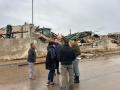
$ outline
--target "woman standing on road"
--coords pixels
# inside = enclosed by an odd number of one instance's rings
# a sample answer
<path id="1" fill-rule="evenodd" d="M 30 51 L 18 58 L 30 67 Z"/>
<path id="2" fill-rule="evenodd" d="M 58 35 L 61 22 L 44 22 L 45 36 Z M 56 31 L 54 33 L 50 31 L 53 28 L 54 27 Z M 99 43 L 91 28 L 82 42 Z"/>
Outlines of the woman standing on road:
<path id="1" fill-rule="evenodd" d="M 74 83 L 79 83 L 80 82 L 79 78 L 80 74 L 79 65 L 80 57 L 81 53 L 80 48 L 77 41 L 75 39 L 71 46 L 72 47 L 75 54 L 76 58 L 73 62 L 73 67 L 75 79 L 74 77 Z"/>

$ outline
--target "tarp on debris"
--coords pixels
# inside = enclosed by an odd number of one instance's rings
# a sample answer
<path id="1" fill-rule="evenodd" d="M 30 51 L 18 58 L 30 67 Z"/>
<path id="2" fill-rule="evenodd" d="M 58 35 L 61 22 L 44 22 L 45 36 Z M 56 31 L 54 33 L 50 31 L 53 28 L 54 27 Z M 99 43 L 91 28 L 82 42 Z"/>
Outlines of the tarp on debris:
<path id="1" fill-rule="evenodd" d="M 82 43 L 87 43 L 89 41 L 93 41 L 90 39 L 99 38 L 100 38 L 100 36 L 96 34 L 95 34 L 91 31 L 87 31 L 83 32 L 80 32 L 69 35 L 68 35 L 64 37 L 70 40 L 77 40 L 81 42 Z"/>
<path id="2" fill-rule="evenodd" d="M 81 40 L 79 39 L 89 36 L 93 35 L 92 34 L 92 32 L 90 31 L 86 31 L 84 32 L 80 32 L 72 34 L 64 37 L 68 38 L 66 39 L 75 40 L 76 39 L 77 40 Z"/>

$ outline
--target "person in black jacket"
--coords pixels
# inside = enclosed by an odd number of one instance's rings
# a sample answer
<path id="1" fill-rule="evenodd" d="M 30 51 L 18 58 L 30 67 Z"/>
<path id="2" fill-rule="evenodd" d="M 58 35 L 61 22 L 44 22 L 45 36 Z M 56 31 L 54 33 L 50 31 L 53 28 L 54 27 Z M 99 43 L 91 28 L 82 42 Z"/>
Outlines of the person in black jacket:
<path id="1" fill-rule="evenodd" d="M 58 40 L 59 39 L 55 39 L 55 49 L 57 57 L 56 60 L 56 66 L 57 74 L 60 75 L 59 67 L 60 55 L 60 51 L 62 47 L 62 46 Z"/>
<path id="2" fill-rule="evenodd" d="M 48 77 L 48 85 L 54 85 L 53 78 L 54 80 L 55 70 L 56 65 L 55 67 L 56 64 L 56 60 L 55 62 L 56 58 L 56 55 L 54 42 L 49 42 L 49 44 L 47 48 L 48 52 L 47 51 L 46 62 L 46 69 L 49 70 Z"/>
<path id="3" fill-rule="evenodd" d="M 73 62 L 75 59 L 75 54 L 73 50 L 69 45 L 69 41 L 68 40 L 64 40 L 64 44 L 60 52 L 60 56 L 61 68 L 62 82 L 61 90 L 73 90 L 72 87 L 73 89 L 74 79 L 73 64 Z M 69 85 L 67 85 L 68 81 L 69 80 Z M 69 73 L 69 76 L 68 75 L 67 73 Z M 69 79 L 67 78 L 69 77 Z"/>
<path id="4" fill-rule="evenodd" d="M 36 61 L 36 53 L 35 49 L 36 47 L 34 43 L 31 43 L 30 46 L 30 48 L 28 52 L 28 58 L 29 72 L 29 79 L 36 79 L 34 78 L 35 76 L 35 70 L 34 65 Z"/>

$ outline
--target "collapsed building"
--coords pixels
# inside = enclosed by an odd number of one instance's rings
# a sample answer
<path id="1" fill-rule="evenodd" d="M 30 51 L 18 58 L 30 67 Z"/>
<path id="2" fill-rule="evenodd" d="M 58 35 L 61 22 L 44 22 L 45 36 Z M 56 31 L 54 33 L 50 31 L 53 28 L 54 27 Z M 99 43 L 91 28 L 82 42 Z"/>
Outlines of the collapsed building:
<path id="1" fill-rule="evenodd" d="M 27 57 L 27 53 L 30 46 L 29 46 L 31 42 L 34 42 L 36 44 L 37 48 L 37 56 L 40 57 L 45 57 L 47 52 L 46 48 L 48 44 L 48 40 L 51 38 L 49 37 L 58 38 L 59 35 L 56 34 L 51 31 L 51 28 L 41 27 L 38 26 L 38 27 L 31 24 L 26 23 L 23 25 L 19 25 L 15 26 L 7 25 L 7 26 L 0 29 L 0 47 L 1 45 L 0 52 L 0 60 L 11 60 L 18 59 L 16 60 L 22 59 L 26 59 Z M 85 32 L 80 32 L 72 34 L 66 35 L 68 36 L 61 36 L 60 39 L 64 37 L 70 40 L 77 40 L 80 46 L 83 56 L 86 55 L 87 57 L 88 54 L 92 56 L 94 53 L 94 55 L 99 53 L 101 51 L 103 55 L 104 54 L 103 52 L 110 51 L 120 50 L 119 46 L 120 44 L 120 33 L 117 33 L 105 35 L 99 35 L 91 31 L 83 31 Z M 87 55 L 86 54 L 87 52 Z"/>
<path id="2" fill-rule="evenodd" d="M 42 57 L 46 56 L 46 51 L 47 53 L 46 48 L 48 43 L 44 41 L 46 41 L 47 38 L 48 40 L 50 36 L 55 36 L 57 35 L 53 33 L 50 28 L 39 28 L 31 24 L 25 23 L 24 25 L 20 25 L 14 26 L 8 25 L 5 27 L 0 29 L 0 47 L 1 45 L 0 52 L 0 60 L 2 61 L 6 60 L 23 59 L 27 58 L 27 53 L 30 46 L 30 43 L 33 42 L 36 44 L 37 48 L 37 55 L 38 57 Z M 46 40 L 43 40 L 44 39 Z"/>
<path id="3" fill-rule="evenodd" d="M 85 32 L 80 32 L 68 35 L 69 36 L 65 36 L 67 39 L 72 40 L 76 40 L 82 45 L 89 44 L 93 45 L 93 44 L 95 41 L 100 39 L 100 36 L 99 35 L 94 33 L 95 32 L 89 31 L 83 31 Z"/>
<path id="4" fill-rule="evenodd" d="M 110 33 L 109 32 L 108 37 L 111 38 L 112 43 L 115 43 L 120 46 L 120 33 Z"/>
<path id="5" fill-rule="evenodd" d="M 6 27 L 0 29 L 0 35 L 1 39 L 14 38 L 25 38 L 29 36 L 29 34 L 30 30 L 29 32 L 30 28 L 31 30 L 32 24 L 29 24 L 25 23 L 24 25 L 20 25 L 16 26 L 7 25 Z"/>
<path id="6" fill-rule="evenodd" d="M 80 46 L 81 51 L 82 53 L 82 57 L 89 58 L 94 56 L 98 56 L 103 55 L 106 53 L 113 53 L 119 51 L 120 51 L 120 48 L 118 43 L 119 43 L 120 38 L 120 34 L 115 34 L 103 35 L 99 35 L 91 31 L 83 31 L 85 32 L 81 32 L 70 34 L 66 36 L 65 37 L 70 40 L 73 41 L 73 40 L 77 40 Z"/>

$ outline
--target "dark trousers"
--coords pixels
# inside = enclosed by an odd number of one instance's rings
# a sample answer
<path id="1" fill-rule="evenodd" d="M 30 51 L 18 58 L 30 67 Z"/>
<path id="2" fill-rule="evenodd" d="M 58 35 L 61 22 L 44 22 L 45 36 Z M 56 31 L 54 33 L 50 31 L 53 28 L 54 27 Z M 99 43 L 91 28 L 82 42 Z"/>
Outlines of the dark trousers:
<path id="1" fill-rule="evenodd" d="M 55 74 L 55 70 L 49 70 L 48 77 L 48 81 L 53 82 L 54 76 Z"/>
<path id="2" fill-rule="evenodd" d="M 59 70 L 59 61 L 57 61 L 56 64 L 56 69 Z"/>

